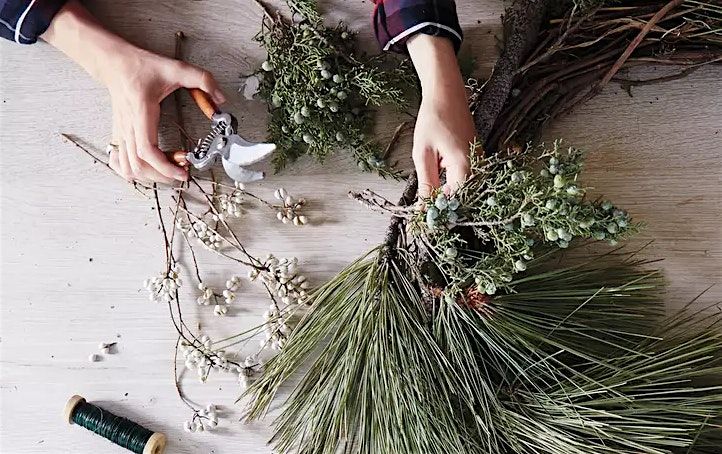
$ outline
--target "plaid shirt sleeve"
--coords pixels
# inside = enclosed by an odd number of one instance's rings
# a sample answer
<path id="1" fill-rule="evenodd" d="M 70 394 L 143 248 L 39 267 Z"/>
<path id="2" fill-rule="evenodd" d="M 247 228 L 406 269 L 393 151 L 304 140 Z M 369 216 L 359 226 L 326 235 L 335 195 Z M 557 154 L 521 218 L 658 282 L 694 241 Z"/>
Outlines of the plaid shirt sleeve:
<path id="1" fill-rule="evenodd" d="M 0 37 L 22 44 L 31 44 L 36 42 L 39 36 L 47 30 L 53 18 L 64 4 L 66 0 L 0 0 Z"/>
<path id="2" fill-rule="evenodd" d="M 374 29 L 378 42 L 384 50 L 392 50 L 398 52 L 406 52 L 405 42 L 414 34 L 419 33 L 446 37 L 452 40 L 454 47 L 458 51 L 463 38 L 462 31 L 459 24 L 454 0 L 374 0 L 375 6 L 373 18 Z"/>

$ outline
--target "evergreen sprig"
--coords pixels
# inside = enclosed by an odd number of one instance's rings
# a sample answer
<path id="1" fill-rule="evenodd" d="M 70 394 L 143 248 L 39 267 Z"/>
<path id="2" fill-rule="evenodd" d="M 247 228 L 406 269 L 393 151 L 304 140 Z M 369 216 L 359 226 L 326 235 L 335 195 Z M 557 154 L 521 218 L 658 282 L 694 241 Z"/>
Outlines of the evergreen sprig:
<path id="1" fill-rule="evenodd" d="M 259 73 L 260 82 L 259 95 L 269 103 L 271 115 L 269 126 L 269 140 L 279 145 L 273 162 L 277 170 L 304 154 L 310 154 L 320 161 L 336 150 L 346 150 L 352 153 L 360 168 L 367 171 L 375 171 L 384 176 L 399 177 L 398 172 L 386 162 L 382 146 L 367 136 L 372 126 L 373 106 L 392 105 L 401 108 L 407 104 L 406 93 L 415 86 L 415 80 L 406 61 L 390 65 L 385 56 L 367 57 L 357 53 L 354 33 L 342 24 L 332 27 L 325 26 L 314 2 L 290 0 L 286 2 L 293 13 L 292 20 L 287 20 L 279 16 L 273 19 L 265 18 L 261 31 L 255 38 L 269 54 Z"/>
<path id="2" fill-rule="evenodd" d="M 471 146 L 471 169 L 473 176 L 450 198 L 441 189 L 425 199 L 410 225 L 411 230 L 417 238 L 416 245 L 424 262 L 421 266 L 430 282 L 445 289 L 448 298 L 455 298 L 458 293 L 474 283 L 479 293 L 493 295 L 511 281 L 513 274 L 525 270 L 529 261 L 533 259 L 535 245 L 554 245 L 565 250 L 574 238 L 606 240 L 614 246 L 622 238 L 635 232 L 640 225 L 633 223 L 627 213 L 607 201 L 585 201 L 586 189 L 579 183 L 579 175 L 583 167 L 583 152 L 572 147 L 564 148 L 559 140 L 550 148 L 542 145 L 530 147 L 522 153 L 485 158 L 480 155 L 478 143 Z"/>

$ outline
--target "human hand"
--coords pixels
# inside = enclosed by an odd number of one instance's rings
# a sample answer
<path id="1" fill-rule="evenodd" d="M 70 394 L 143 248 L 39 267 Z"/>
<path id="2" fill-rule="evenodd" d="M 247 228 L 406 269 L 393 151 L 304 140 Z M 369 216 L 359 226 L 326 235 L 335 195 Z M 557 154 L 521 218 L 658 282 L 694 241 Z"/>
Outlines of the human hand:
<path id="1" fill-rule="evenodd" d="M 118 147 L 110 153 L 109 164 L 116 172 L 128 181 L 161 182 L 170 183 L 176 180 L 187 181 L 188 175 L 187 169 L 169 161 L 165 154 L 158 147 L 158 127 L 160 116 L 160 102 L 171 93 L 181 87 L 201 89 L 210 95 L 216 104 L 222 104 L 225 99 L 212 75 L 198 67 L 151 53 L 142 49 L 132 48 L 121 55 L 114 57 L 111 64 L 100 71 L 99 79 L 106 85 L 110 94 L 113 111 L 113 144 Z"/>
<path id="2" fill-rule="evenodd" d="M 470 169 L 469 158 L 470 144 L 474 139 L 475 132 L 472 118 L 463 91 L 461 96 L 452 96 L 440 93 L 433 95 L 425 94 L 422 100 L 416 123 L 412 153 L 419 184 L 419 196 L 428 197 L 433 189 L 440 187 L 440 174 L 443 168 L 446 172 L 446 182 L 444 189 L 447 194 L 453 192 L 465 181 Z"/>
<path id="3" fill-rule="evenodd" d="M 180 87 L 199 88 L 208 93 L 217 104 L 223 103 L 225 99 L 212 75 L 208 72 L 192 65 L 152 53 L 136 47 L 105 29 L 95 19 L 77 0 L 71 0 L 57 14 L 42 37 L 46 41 L 66 54 L 107 87 L 111 98 L 113 117 L 112 149 L 109 158 L 111 168 L 128 181 L 155 182 L 171 183 L 176 180 L 187 180 L 188 174 L 187 169 L 171 162 L 158 147 L 158 125 L 160 117 L 160 101 Z"/>
<path id="4" fill-rule="evenodd" d="M 413 158 L 419 182 L 419 197 L 428 197 L 433 189 L 440 187 L 440 172 L 446 169 L 446 183 L 444 190 L 448 193 L 453 192 L 468 177 L 470 143 L 474 140 L 475 130 L 466 95 L 463 81 L 454 52 L 452 43 L 445 38 L 420 34 L 411 38 L 406 44 L 419 76 L 422 87 L 422 99 L 414 131 Z"/>

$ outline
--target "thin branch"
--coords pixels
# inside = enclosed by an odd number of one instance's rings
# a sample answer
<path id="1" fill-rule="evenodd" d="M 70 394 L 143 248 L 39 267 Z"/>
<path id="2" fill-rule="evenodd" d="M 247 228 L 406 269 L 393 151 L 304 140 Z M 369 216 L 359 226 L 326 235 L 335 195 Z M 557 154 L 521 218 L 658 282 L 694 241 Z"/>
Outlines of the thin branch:
<path id="1" fill-rule="evenodd" d="M 178 395 L 182 402 L 194 412 L 198 412 L 198 409 L 191 404 L 190 400 L 186 398 L 180 386 L 177 367 L 178 357 L 178 348 L 182 337 L 179 335 L 176 342 L 174 350 L 173 365 L 173 372 L 175 388 Z"/>
<path id="2" fill-rule="evenodd" d="M 202 187 L 195 179 L 194 177 L 190 177 L 189 181 L 193 183 L 198 188 L 205 198 L 208 204 L 209 209 L 217 216 L 219 217 L 219 221 L 226 229 L 236 243 L 235 246 L 240 251 L 247 257 L 249 261 L 258 263 L 258 266 L 248 265 L 258 269 L 261 265 L 259 260 L 249 254 L 234 232 L 228 224 L 225 219 L 219 216 L 219 213 L 213 203 L 212 199 Z"/>
<path id="3" fill-rule="evenodd" d="M 181 95 L 180 90 L 176 90 L 173 95 L 176 113 L 176 121 L 180 134 L 180 147 L 185 150 L 189 150 L 191 145 L 189 136 L 186 132 L 184 126 L 184 118 L 182 108 Z M 175 40 L 174 59 L 182 61 L 183 57 L 182 47 L 185 36 L 181 30 L 175 33 Z"/>
<path id="4" fill-rule="evenodd" d="M 274 17 L 271 13 L 267 6 L 260 0 L 253 0 L 254 3 L 262 9 L 264 16 L 268 19 L 272 21 L 274 21 Z"/>
<path id="5" fill-rule="evenodd" d="M 99 162 L 105 166 L 108 169 L 115 173 L 108 163 L 98 157 L 86 147 L 79 143 L 76 139 L 69 135 L 65 133 L 60 133 L 61 137 L 66 140 L 73 144 L 94 160 L 94 162 Z"/>
<path id="6" fill-rule="evenodd" d="M 246 266 L 256 269 L 265 269 L 265 267 L 257 265 L 251 262 L 247 262 L 241 259 L 223 253 L 215 249 L 211 249 L 211 251 L 218 254 L 222 256 L 233 260 Z M 245 254 L 247 254 L 244 250 L 224 236 L 211 226 L 207 226 L 207 229 L 212 233 L 217 235 L 231 246 L 236 249 Z M 184 212 L 189 217 L 199 221 L 204 222 L 200 217 L 186 209 L 185 207 L 181 206 L 177 209 Z M 252 257 L 250 257 L 254 260 L 258 262 L 258 260 Z"/>
<path id="7" fill-rule="evenodd" d="M 524 201 L 520 206 L 517 213 L 507 218 L 502 220 L 490 221 L 475 221 L 459 222 L 455 225 L 459 226 L 480 227 L 490 227 L 504 225 L 511 223 L 522 216 L 522 212 L 528 203 L 528 200 L 524 200 Z"/>
<path id="8" fill-rule="evenodd" d="M 72 136 L 65 133 L 60 133 L 61 137 L 66 140 L 70 142 L 82 151 L 91 158 L 92 158 L 94 162 L 98 162 L 102 164 L 116 176 L 120 178 L 118 174 L 111 168 L 109 164 L 100 158 L 93 152 L 84 146 L 79 142 Z M 153 189 L 153 188 L 146 186 L 141 183 L 134 182 L 128 183 L 140 194 L 147 199 L 149 196 L 139 189 L 140 186 L 144 189 L 149 190 Z"/>
<path id="9" fill-rule="evenodd" d="M 596 90 L 600 90 L 611 80 L 653 27 L 669 13 L 673 9 L 681 5 L 685 0 L 672 0 L 659 10 L 641 30 L 627 47 L 607 73 L 597 85 Z"/>
<path id="10" fill-rule="evenodd" d="M 596 13 L 597 9 L 593 9 L 584 16 L 572 24 L 577 7 L 575 4 L 569 13 L 566 30 L 561 34 L 555 43 L 548 48 L 546 52 L 530 61 L 519 68 L 516 72 L 516 74 L 521 74 L 538 63 L 546 60 L 557 52 L 561 51 L 563 47 L 562 45 L 568 36 L 577 30 L 582 24 Z"/>
<path id="11" fill-rule="evenodd" d="M 350 198 L 355 200 L 367 207 L 373 210 L 388 213 L 394 216 L 403 217 L 409 219 L 412 215 L 409 208 L 396 205 L 392 203 L 383 197 L 369 189 L 366 189 L 360 193 L 351 191 L 347 194 Z"/>
<path id="12" fill-rule="evenodd" d="M 163 236 L 165 253 L 166 259 L 166 275 L 169 274 L 172 265 L 171 260 L 171 249 L 162 213 L 157 189 L 155 183 L 154 185 L 153 192 L 154 196 L 155 204 L 158 217 Z"/>
<path id="13" fill-rule="evenodd" d="M 631 88 L 637 86 L 653 85 L 654 84 L 677 80 L 684 78 L 701 67 L 702 66 L 690 66 L 677 73 L 660 77 L 645 79 L 628 79 L 615 77 L 611 81 L 619 82 L 621 87 L 631 96 Z"/>
<path id="14" fill-rule="evenodd" d="M 396 128 L 392 137 L 384 151 L 381 156 L 382 159 L 386 159 L 390 154 L 392 150 L 400 138 L 402 134 L 408 127 L 412 125 L 411 121 L 405 121 L 400 124 Z"/>
<path id="15" fill-rule="evenodd" d="M 404 223 L 402 218 L 398 217 L 393 217 L 387 229 L 384 241 L 384 246 L 387 248 L 386 257 L 389 258 L 394 254 L 394 250 L 396 246 Z M 418 186 L 418 181 L 416 172 L 412 172 L 407 179 L 407 183 L 400 199 L 398 205 L 403 206 L 409 206 L 413 204 L 417 194 Z"/>

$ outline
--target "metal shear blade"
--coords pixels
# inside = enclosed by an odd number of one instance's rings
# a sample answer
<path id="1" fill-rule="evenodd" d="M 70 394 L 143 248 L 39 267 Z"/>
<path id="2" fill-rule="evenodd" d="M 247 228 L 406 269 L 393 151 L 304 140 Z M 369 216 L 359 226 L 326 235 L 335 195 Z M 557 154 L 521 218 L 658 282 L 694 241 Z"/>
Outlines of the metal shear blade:
<path id="1" fill-rule="evenodd" d="M 238 182 L 248 182 L 260 180 L 264 177 L 264 172 L 248 170 L 245 166 L 261 161 L 275 151 L 277 145 L 270 143 L 255 143 L 245 140 L 236 133 L 235 126 L 236 122 L 233 116 L 228 113 L 220 111 L 207 94 L 197 89 L 190 89 L 191 95 L 204 113 L 212 122 L 211 132 L 204 138 L 192 152 L 187 153 L 186 158 L 196 169 L 204 170 L 213 165 L 219 155 L 222 160 L 223 166 L 229 177 Z"/>
<path id="2" fill-rule="evenodd" d="M 276 150 L 276 145 L 271 143 L 253 143 L 247 141 L 236 134 L 229 137 L 226 149 L 222 160 L 225 171 L 234 180 L 240 182 L 250 182 L 259 180 L 264 178 L 264 173 L 259 171 L 253 171 L 243 168 L 245 166 L 259 162 L 271 154 Z"/>

